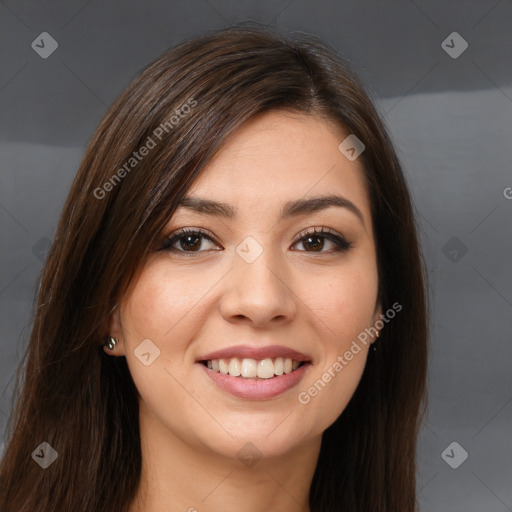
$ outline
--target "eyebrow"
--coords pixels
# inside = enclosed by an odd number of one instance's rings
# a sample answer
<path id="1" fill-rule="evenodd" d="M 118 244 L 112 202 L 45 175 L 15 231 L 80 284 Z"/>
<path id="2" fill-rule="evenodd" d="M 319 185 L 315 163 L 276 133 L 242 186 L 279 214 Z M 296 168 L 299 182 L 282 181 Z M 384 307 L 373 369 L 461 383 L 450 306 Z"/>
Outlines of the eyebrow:
<path id="1" fill-rule="evenodd" d="M 349 200 L 339 195 L 326 195 L 287 202 L 281 210 L 280 220 L 315 212 L 331 207 L 339 207 L 347 209 L 357 216 L 364 226 L 364 218 L 359 208 Z M 181 199 L 177 206 L 190 209 L 201 214 L 219 216 L 230 219 L 236 217 L 237 210 L 228 204 L 204 198 L 189 196 Z"/>

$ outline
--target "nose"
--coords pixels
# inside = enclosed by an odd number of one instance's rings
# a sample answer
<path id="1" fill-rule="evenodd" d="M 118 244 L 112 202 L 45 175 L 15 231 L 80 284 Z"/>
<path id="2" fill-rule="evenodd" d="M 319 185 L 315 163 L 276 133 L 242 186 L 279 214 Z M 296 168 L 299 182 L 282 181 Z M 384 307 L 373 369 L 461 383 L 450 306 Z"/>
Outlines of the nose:
<path id="1" fill-rule="evenodd" d="M 255 261 L 249 262 L 235 253 L 233 259 L 233 268 L 224 282 L 225 290 L 222 296 L 220 307 L 221 314 L 229 323 L 244 322 L 258 328 L 264 328 L 274 324 L 282 325 L 291 321 L 296 315 L 298 298 L 293 291 L 292 277 L 285 264 L 272 251 L 266 248 Z"/>

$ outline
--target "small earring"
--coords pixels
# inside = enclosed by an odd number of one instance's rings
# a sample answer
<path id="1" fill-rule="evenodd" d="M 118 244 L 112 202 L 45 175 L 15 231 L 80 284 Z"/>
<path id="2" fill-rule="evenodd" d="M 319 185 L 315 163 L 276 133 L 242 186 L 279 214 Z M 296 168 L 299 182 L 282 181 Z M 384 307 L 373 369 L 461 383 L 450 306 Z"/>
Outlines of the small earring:
<path id="1" fill-rule="evenodd" d="M 117 343 L 117 339 L 114 338 L 109 336 L 108 338 L 107 336 L 107 341 L 105 344 L 106 347 L 110 350 L 114 350 L 115 347 Z"/>
<path id="2" fill-rule="evenodd" d="M 376 338 L 379 338 L 380 336 L 380 331 L 377 331 L 376 336 Z M 375 340 L 373 343 L 373 351 L 376 351 Z"/>

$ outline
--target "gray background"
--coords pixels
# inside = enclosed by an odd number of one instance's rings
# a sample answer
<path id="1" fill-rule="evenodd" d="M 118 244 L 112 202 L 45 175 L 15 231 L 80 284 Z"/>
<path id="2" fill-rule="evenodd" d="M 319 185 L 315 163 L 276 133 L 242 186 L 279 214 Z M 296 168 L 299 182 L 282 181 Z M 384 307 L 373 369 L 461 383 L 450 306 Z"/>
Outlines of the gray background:
<path id="1" fill-rule="evenodd" d="M 0 77 L 1 181 L 0 204 L 1 241 L 0 270 L 1 353 L 0 364 L 0 432 L 4 431 L 11 397 L 14 372 L 30 333 L 32 303 L 38 277 L 62 206 L 86 144 L 109 104 L 144 66 L 170 46 L 190 37 L 246 19 L 257 20 L 286 32 L 296 30 L 316 34 L 348 57 L 366 84 L 393 137 L 404 165 L 419 216 L 422 244 L 430 277 L 432 325 L 428 415 L 420 436 L 419 495 L 422 512 L 498 512 L 512 510 L 512 378 L 511 365 L 512 299 L 511 244 L 512 175 L 510 171 L 512 120 L 512 5 L 510 1 L 407 1 L 385 2 L 288 0 L 281 2 L 257 1 L 115 1 L 10 1 L 0 2 Z M 59 43 L 56 51 L 44 60 L 30 45 L 45 30 Z M 455 30 L 470 44 L 458 58 L 451 58 L 441 44 Z M 469 455 L 456 470 L 444 461 L 460 462 L 461 447 L 443 452 L 455 440 Z M 447 40 L 458 51 L 459 42 Z"/>

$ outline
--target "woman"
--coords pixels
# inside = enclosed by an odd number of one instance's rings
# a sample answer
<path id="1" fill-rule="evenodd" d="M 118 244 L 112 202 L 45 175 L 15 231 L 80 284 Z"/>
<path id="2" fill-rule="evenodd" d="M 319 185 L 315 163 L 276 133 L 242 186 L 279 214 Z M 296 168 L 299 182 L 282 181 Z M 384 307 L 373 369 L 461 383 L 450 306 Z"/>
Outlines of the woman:
<path id="1" fill-rule="evenodd" d="M 392 144 L 361 84 L 343 62 L 317 39 L 307 35 L 288 39 L 258 28 L 229 28 L 178 45 L 153 62 L 125 90 L 104 116 L 86 151 L 66 203 L 42 276 L 31 341 L 22 364 L 24 376 L 0 470 L 0 510 L 118 511 L 273 510 L 408 512 L 415 510 L 415 445 L 424 402 L 427 355 L 427 317 L 424 275 L 409 192 Z"/>

